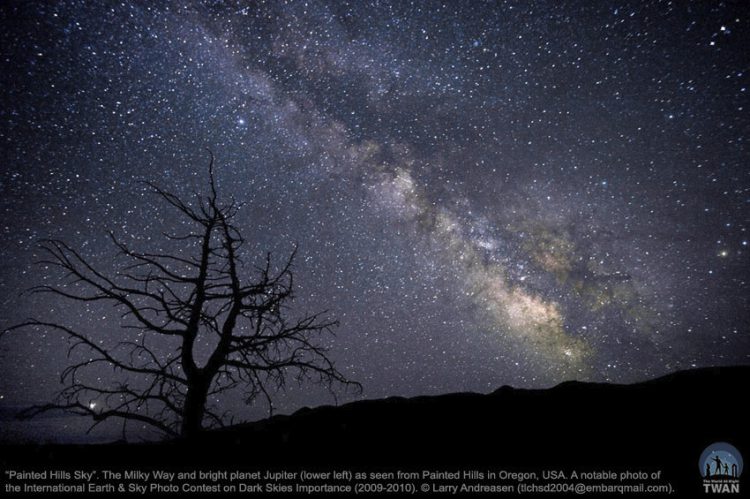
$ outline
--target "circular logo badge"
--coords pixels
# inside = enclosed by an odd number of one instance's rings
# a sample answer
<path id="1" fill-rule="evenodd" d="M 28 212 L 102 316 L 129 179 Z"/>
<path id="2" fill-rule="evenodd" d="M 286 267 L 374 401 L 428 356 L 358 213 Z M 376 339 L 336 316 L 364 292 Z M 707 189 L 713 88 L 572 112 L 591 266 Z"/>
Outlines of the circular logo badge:
<path id="1" fill-rule="evenodd" d="M 707 447 L 700 456 L 699 463 L 699 467 L 701 475 L 704 479 L 739 479 L 743 469 L 743 460 L 741 455 L 737 449 L 729 443 L 723 442 L 717 442 Z"/>

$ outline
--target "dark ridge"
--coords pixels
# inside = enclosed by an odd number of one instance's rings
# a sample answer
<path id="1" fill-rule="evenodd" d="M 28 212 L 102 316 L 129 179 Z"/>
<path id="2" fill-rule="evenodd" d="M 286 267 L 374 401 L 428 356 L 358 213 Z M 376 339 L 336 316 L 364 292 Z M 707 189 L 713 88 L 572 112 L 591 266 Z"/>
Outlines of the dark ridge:
<path id="1" fill-rule="evenodd" d="M 436 396 L 357 401 L 337 407 L 328 406 L 302 409 L 289 416 L 278 416 L 205 434 L 201 445 L 262 449 L 267 458 L 304 462 L 312 456 L 328 461 L 371 462 L 375 456 L 386 456 L 382 462 L 439 463 L 455 460 L 480 462 L 490 453 L 496 461 L 536 463 L 541 457 L 552 462 L 566 462 L 570 459 L 593 463 L 603 458 L 629 459 L 642 464 L 661 462 L 666 454 L 694 461 L 705 446 L 715 441 L 728 441 L 743 445 L 747 443 L 747 425 L 750 415 L 743 402 L 750 379 L 750 366 L 698 369 L 675 373 L 652 380 L 629 385 L 602 383 L 566 382 L 549 389 L 532 390 L 503 387 L 489 394 L 455 393 Z"/>
<path id="2" fill-rule="evenodd" d="M 484 407 L 505 415 L 532 413 L 541 405 L 545 406 L 562 403 L 561 397 L 568 397 L 584 405 L 578 409 L 567 408 L 574 414 L 584 410 L 583 406 L 590 406 L 590 412 L 607 412 L 608 407 L 601 407 L 602 403 L 621 405 L 627 401 L 642 405 L 647 404 L 666 409 L 669 402 L 679 401 L 698 403 L 698 394 L 731 395 L 733 390 L 735 395 L 739 395 L 750 378 L 750 366 L 729 366 L 723 367 L 700 368 L 676 372 L 657 378 L 633 384 L 627 384 L 566 381 L 547 389 L 520 389 L 505 385 L 488 394 L 465 392 L 407 398 L 395 396 L 382 399 L 361 400 L 338 406 L 325 405 L 314 408 L 303 407 L 291 415 L 278 415 L 260 421 L 241 424 L 207 433 L 208 439 L 241 438 L 243 433 L 276 430 L 293 433 L 296 426 L 307 421 L 331 421 L 348 418 L 366 418 L 369 413 L 389 414 L 404 411 L 400 416 L 408 416 L 410 412 L 432 412 L 431 416 L 426 413 L 424 423 L 429 427 L 431 421 L 443 421 L 448 413 L 463 419 L 462 414 L 467 414 L 469 408 Z"/>

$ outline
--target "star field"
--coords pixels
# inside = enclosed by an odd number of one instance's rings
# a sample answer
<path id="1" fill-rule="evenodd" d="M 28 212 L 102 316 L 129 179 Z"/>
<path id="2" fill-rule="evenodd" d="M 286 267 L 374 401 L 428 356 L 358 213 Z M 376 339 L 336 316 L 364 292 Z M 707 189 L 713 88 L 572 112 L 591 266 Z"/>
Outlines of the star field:
<path id="1" fill-rule="evenodd" d="M 740 2 L 392 2 L 170 2 L 160 5 L 71 2 L 52 3 L 10 2 L 0 6 L 0 80 L 2 84 L 0 198 L 2 255 L 0 316 L 4 327 L 33 316 L 75 325 L 109 345 L 121 335 L 118 313 L 90 304 L 76 307 L 50 296 L 18 295 L 33 284 L 58 282 L 59 276 L 36 265 L 39 238 L 63 238 L 105 271 L 117 267 L 108 229 L 133 247 L 189 254 L 190 249 L 162 238 L 163 231 L 178 232 L 184 222 L 139 181 L 150 180 L 188 198 L 206 188 L 207 147 L 214 153 L 220 194 L 247 201 L 237 221 L 246 239 L 245 261 L 258 262 L 270 250 L 281 259 L 298 242 L 296 309 L 303 311 L 329 310 L 341 323 L 330 345 L 338 368 L 364 385 L 364 397 L 492 390 L 503 384 L 538 388 L 569 379 L 629 382 L 688 367 L 749 363 L 748 283 L 750 176 L 750 54 L 750 11 Z M 5 336 L 0 343 L 0 406 L 19 406 L 48 399 L 66 362 L 66 342 L 59 334 L 40 330 Z M 292 387 L 278 399 L 280 411 L 332 402 L 324 392 Z M 259 417 L 263 409 L 236 406 L 238 416 Z M 99 377 L 106 381 L 113 373 L 103 367 Z"/>

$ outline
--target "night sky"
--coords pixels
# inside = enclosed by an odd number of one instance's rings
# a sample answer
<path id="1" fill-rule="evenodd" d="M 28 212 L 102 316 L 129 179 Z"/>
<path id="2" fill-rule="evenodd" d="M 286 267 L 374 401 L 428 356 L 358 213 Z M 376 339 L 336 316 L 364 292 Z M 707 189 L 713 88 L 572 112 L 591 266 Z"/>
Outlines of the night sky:
<path id="1" fill-rule="evenodd" d="M 281 261 L 298 242 L 295 311 L 312 312 L 327 308 L 341 323 L 329 345 L 339 370 L 364 384 L 363 398 L 465 391 L 489 392 L 500 386 L 545 387 L 568 379 L 631 382 L 690 367 L 750 363 L 749 267 L 750 247 L 750 10 L 745 2 L 412 2 L 402 1 L 197 3 L 15 2 L 0 5 L 0 151 L 1 327 L 34 317 L 75 326 L 108 345 L 123 336 L 116 310 L 18 293 L 33 284 L 59 282 L 60 275 L 35 265 L 39 238 L 63 238 L 102 269 L 114 273 L 117 253 L 106 236 L 109 229 L 134 248 L 175 250 L 160 234 L 179 229 L 185 221 L 139 182 L 147 179 L 186 197 L 205 189 L 209 147 L 215 155 L 219 192 L 247 202 L 236 221 L 247 240 L 245 261 L 257 264 L 269 250 Z M 4 336 L 0 344 L 0 408 L 48 401 L 67 362 L 65 340 L 60 333 L 29 330 Z M 317 388 L 292 388 L 278 399 L 280 412 L 333 401 Z M 260 418 L 266 408 L 236 406 L 238 417 Z M 102 383 L 114 378 L 111 369 L 101 368 Z"/>

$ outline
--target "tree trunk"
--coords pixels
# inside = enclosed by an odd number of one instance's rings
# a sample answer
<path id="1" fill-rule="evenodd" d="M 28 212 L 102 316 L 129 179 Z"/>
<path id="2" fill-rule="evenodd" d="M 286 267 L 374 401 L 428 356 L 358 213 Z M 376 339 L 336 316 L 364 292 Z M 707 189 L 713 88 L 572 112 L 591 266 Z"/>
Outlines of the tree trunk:
<path id="1" fill-rule="evenodd" d="M 181 432 L 182 437 L 187 438 L 192 438 L 198 435 L 203 429 L 202 424 L 207 399 L 207 395 L 210 383 L 205 380 L 203 376 L 197 376 L 189 385 L 183 409 L 183 416 Z"/>

